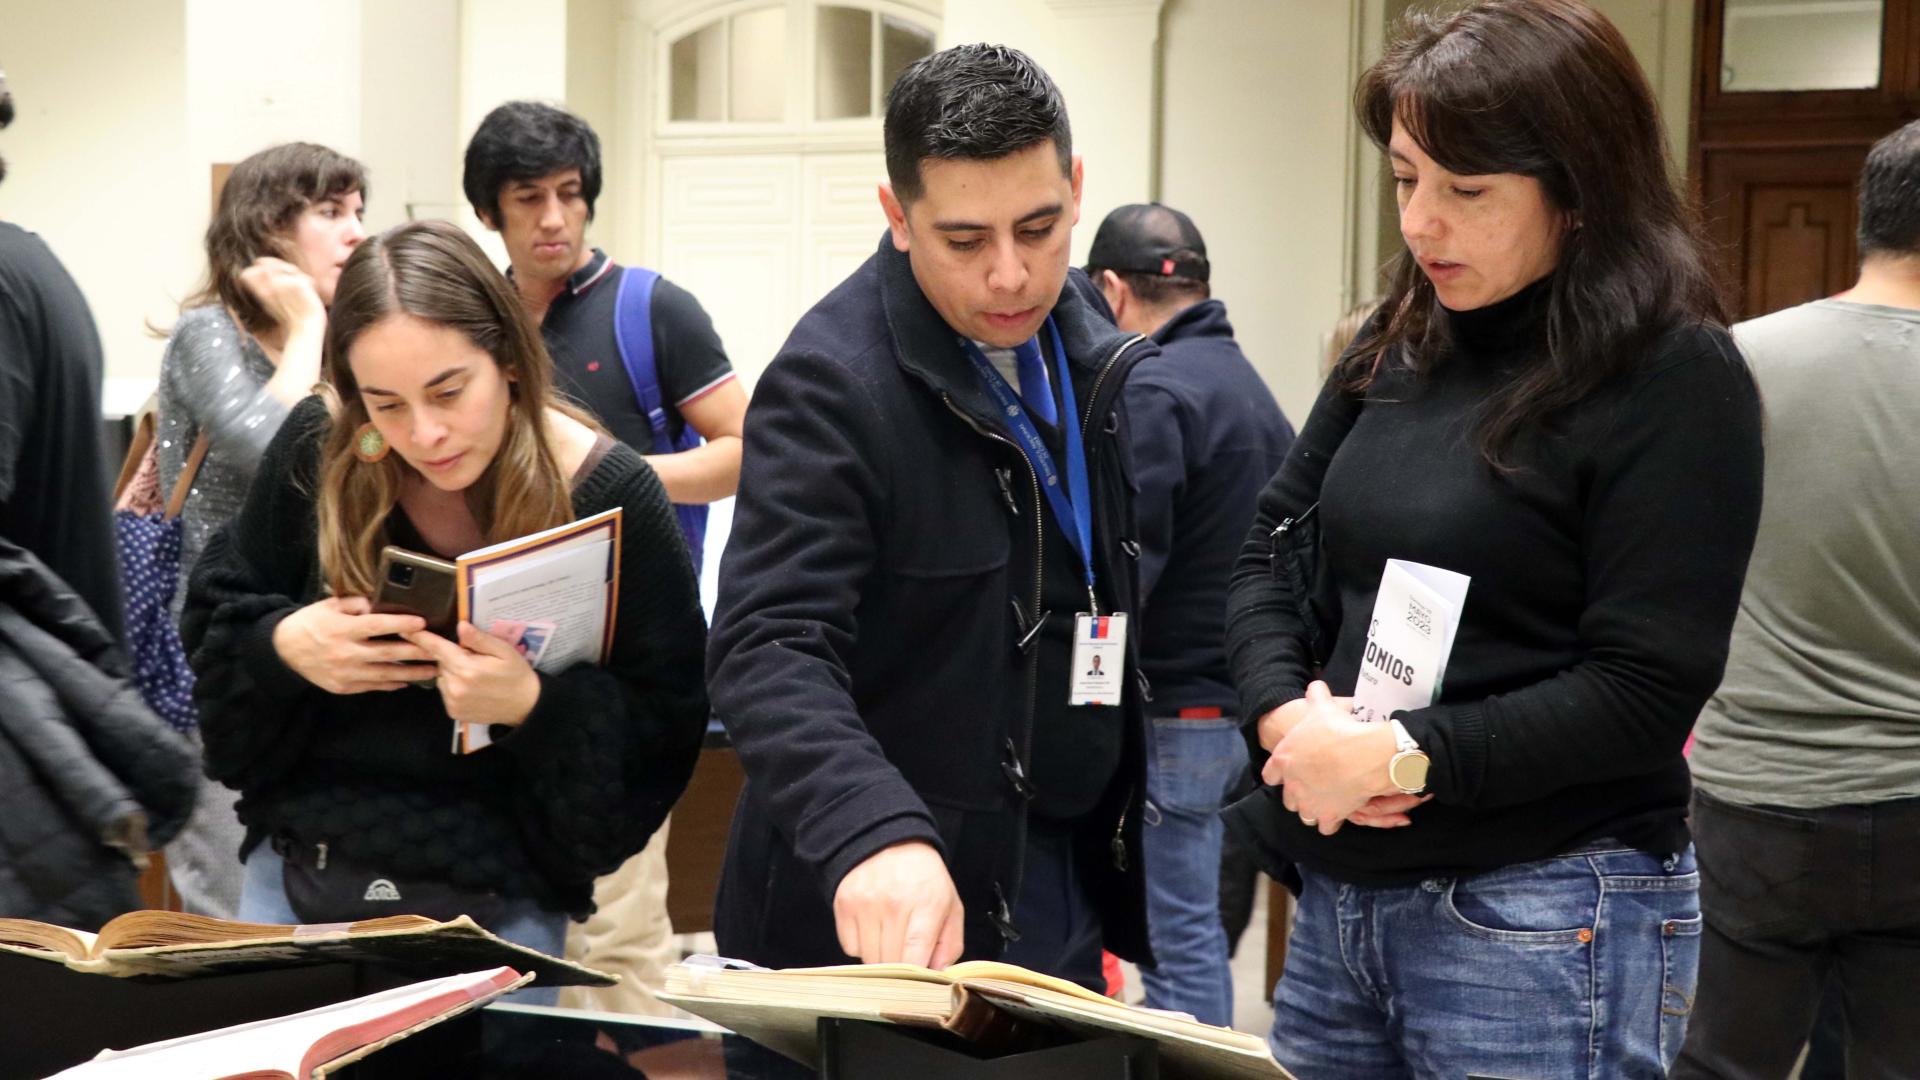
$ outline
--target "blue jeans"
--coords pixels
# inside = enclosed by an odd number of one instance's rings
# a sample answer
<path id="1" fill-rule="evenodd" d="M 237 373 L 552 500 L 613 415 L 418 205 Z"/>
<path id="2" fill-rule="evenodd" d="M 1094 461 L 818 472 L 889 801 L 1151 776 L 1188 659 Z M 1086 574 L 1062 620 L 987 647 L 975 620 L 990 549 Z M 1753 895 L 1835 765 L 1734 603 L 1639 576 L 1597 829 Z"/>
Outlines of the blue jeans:
<path id="1" fill-rule="evenodd" d="M 256 846 L 245 861 L 238 916 L 239 921 L 273 924 L 298 924 L 302 922 L 290 906 L 283 884 L 283 857 L 265 840 Z M 496 925 L 485 927 L 497 936 L 556 958 L 564 958 L 567 916 L 543 909 L 528 899 L 510 902 Z M 559 987 L 532 985 L 505 997 L 518 1004 L 556 1006 Z"/>
<path id="2" fill-rule="evenodd" d="M 1153 748 L 1148 758 L 1147 789 L 1149 803 L 1143 830 L 1149 933 L 1157 967 L 1140 969 L 1147 1007 L 1190 1013 L 1207 1024 L 1232 1025 L 1232 988 L 1227 939 L 1221 918 L 1219 888 L 1223 827 L 1219 814 L 1228 791 L 1246 764 L 1246 747 L 1235 718 L 1205 719 L 1156 718 L 1153 722 Z"/>
<path id="3" fill-rule="evenodd" d="M 1277 1059 L 1303 1080 L 1459 1080 L 1470 1073 L 1540 1080 L 1664 1078 L 1681 1045 L 1697 982 L 1702 924 L 1693 851 L 1663 859 L 1603 841 L 1566 855 L 1461 878 L 1438 878 L 1407 887 L 1346 886 L 1308 870 L 1283 975 L 1275 991 L 1275 1020 L 1269 1043 Z"/>

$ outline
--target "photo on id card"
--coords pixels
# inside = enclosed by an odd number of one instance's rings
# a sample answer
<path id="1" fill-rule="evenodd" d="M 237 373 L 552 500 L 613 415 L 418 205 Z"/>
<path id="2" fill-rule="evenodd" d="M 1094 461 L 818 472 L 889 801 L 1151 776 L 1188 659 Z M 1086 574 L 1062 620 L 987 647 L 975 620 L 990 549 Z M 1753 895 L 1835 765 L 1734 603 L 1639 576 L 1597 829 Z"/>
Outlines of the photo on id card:
<path id="1" fill-rule="evenodd" d="M 1122 699 L 1126 662 L 1127 615 L 1119 614 L 1098 616 L 1083 613 L 1076 616 L 1072 655 L 1069 668 L 1070 682 L 1069 705 L 1120 705 Z"/>

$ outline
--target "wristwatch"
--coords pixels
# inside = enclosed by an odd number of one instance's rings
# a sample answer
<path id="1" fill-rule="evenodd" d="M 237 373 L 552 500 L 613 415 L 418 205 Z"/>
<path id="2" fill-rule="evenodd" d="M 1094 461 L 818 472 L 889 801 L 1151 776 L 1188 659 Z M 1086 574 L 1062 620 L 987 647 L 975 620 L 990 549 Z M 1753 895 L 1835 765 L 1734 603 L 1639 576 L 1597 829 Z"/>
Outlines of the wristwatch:
<path id="1" fill-rule="evenodd" d="M 1428 780 L 1430 759 L 1397 718 L 1389 720 L 1398 750 L 1391 759 L 1388 766 L 1389 779 L 1403 794 L 1416 795 L 1424 793 Z"/>

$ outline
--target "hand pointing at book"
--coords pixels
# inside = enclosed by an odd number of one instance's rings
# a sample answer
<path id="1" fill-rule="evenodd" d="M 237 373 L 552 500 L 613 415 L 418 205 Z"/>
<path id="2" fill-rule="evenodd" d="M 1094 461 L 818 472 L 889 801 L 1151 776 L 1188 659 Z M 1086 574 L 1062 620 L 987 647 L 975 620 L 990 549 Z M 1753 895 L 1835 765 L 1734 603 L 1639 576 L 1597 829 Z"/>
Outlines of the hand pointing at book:
<path id="1" fill-rule="evenodd" d="M 532 667 L 513 645 L 462 620 L 458 627 L 458 644 L 424 629 L 404 635 L 439 664 L 439 676 L 435 681 L 450 718 L 461 723 L 519 725 L 530 715 L 540 695 L 540 680 Z"/>
<path id="2" fill-rule="evenodd" d="M 957 961 L 963 950 L 964 910 L 940 853 L 929 844 L 911 840 L 884 848 L 848 871 L 836 889 L 832 906 L 841 950 L 864 963 L 905 963 L 940 969 Z"/>

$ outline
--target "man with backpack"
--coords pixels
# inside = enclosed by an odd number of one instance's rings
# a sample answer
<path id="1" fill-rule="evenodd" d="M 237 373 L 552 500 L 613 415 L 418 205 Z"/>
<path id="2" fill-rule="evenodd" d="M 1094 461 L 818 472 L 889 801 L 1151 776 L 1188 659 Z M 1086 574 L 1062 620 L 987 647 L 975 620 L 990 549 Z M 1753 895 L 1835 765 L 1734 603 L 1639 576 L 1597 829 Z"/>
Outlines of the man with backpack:
<path id="1" fill-rule="evenodd" d="M 501 105 L 485 116 L 466 149 L 462 189 L 484 226 L 500 234 L 510 258 L 509 276 L 540 327 L 561 390 L 591 410 L 612 435 L 646 455 L 677 509 L 697 575 L 702 567 L 707 504 L 734 495 L 740 470 L 742 424 L 748 401 L 709 317 L 692 294 L 645 268 L 620 266 L 584 239 L 603 182 L 598 136 L 583 119 L 552 105 L 517 100 Z M 621 986 L 604 990 L 570 987 L 561 1004 L 626 1012 L 667 1013 L 654 996 L 666 965 L 676 960 L 666 905 L 665 824 L 642 852 L 597 885 L 595 916 L 569 932 L 568 957 L 625 975 Z"/>
<path id="2" fill-rule="evenodd" d="M 621 267 L 584 239 L 603 180 L 598 136 L 584 120 L 558 107 L 520 100 L 496 107 L 483 119 L 466 150 L 462 188 L 482 224 L 501 235 L 511 263 L 509 274 L 553 355 L 559 389 L 591 410 L 612 435 L 646 455 L 679 510 L 697 574 L 702 569 L 705 505 L 733 495 L 738 482 L 746 397 L 709 317 L 692 294 L 644 267 Z"/>

